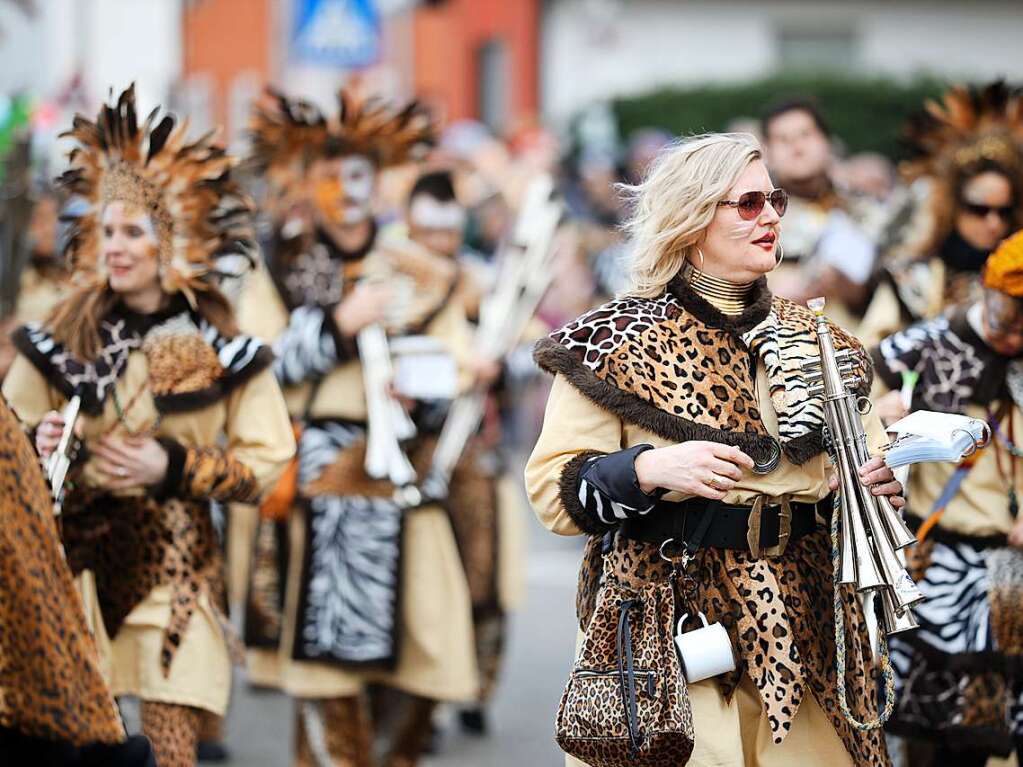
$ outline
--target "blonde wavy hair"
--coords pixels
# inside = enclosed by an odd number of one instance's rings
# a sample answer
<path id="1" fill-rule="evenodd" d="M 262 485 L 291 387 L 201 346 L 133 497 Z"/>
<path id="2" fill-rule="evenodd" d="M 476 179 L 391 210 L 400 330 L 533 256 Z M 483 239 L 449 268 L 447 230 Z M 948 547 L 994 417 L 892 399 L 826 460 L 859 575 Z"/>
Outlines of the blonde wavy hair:
<path id="1" fill-rule="evenodd" d="M 762 157 L 761 147 L 752 135 L 743 133 L 717 133 L 689 137 L 662 152 L 652 166 L 645 180 L 636 186 L 626 186 L 622 189 L 633 201 L 633 214 L 625 226 L 632 243 L 629 260 L 630 296 L 651 297 L 661 294 L 670 280 L 678 273 L 698 245 L 715 214 L 718 202 L 724 199 L 749 165 Z"/>

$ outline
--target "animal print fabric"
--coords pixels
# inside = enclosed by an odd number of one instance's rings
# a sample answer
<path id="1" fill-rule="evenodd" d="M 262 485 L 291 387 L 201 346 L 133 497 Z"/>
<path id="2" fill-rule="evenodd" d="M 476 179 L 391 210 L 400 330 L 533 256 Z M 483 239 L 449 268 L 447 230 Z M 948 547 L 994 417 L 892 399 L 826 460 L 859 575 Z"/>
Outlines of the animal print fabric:
<path id="1" fill-rule="evenodd" d="M 730 700 L 743 673 L 749 675 L 759 692 L 775 742 L 783 741 L 805 695 L 812 694 L 837 731 L 857 767 L 889 764 L 881 732 L 862 733 L 852 728 L 841 713 L 836 695 L 836 663 L 834 642 L 833 587 L 831 579 L 829 537 L 823 529 L 790 544 L 781 558 L 756 559 L 741 551 L 700 549 L 688 570 L 696 581 L 695 603 L 711 622 L 720 621 L 729 633 L 738 663 L 734 672 L 719 678 L 722 692 Z M 844 616 L 848 637 L 846 682 L 851 709 L 861 721 L 877 713 L 875 674 L 862 609 L 854 590 L 843 587 Z M 627 588 L 642 588 L 648 584 L 665 582 L 670 576 L 670 567 L 660 556 L 657 546 L 617 537 L 609 555 L 612 574 Z"/>
<path id="2" fill-rule="evenodd" d="M 639 584 L 635 589 L 623 585 L 611 573 L 600 593 L 581 649 L 562 697 L 556 721 L 556 737 L 561 749 L 592 767 L 620 767 L 629 763 L 646 767 L 676 767 L 687 763 L 694 745 L 694 731 L 686 684 L 674 646 L 675 594 L 671 581 Z M 630 694 L 620 671 L 626 662 L 618 645 L 618 630 L 626 630 L 621 611 L 629 611 L 636 694 L 636 719 L 639 747 L 635 752 L 629 727 Z"/>
<path id="3" fill-rule="evenodd" d="M 142 701 L 140 708 L 141 725 L 143 733 L 151 742 L 158 767 L 194 767 L 196 763 L 196 753 L 202 721 L 200 710 L 192 707 L 148 701 Z"/>
<path id="4" fill-rule="evenodd" d="M 962 413 L 972 400 L 990 360 L 978 351 L 977 346 L 955 329 L 947 316 L 912 326 L 881 341 L 875 356 L 879 370 L 890 387 L 898 388 L 901 384 L 901 375 L 905 372 L 916 372 L 921 376 L 914 390 L 913 409 L 923 408 L 941 412 Z"/>
<path id="5" fill-rule="evenodd" d="M 964 748 L 974 748 L 1005 755 L 1013 748 L 1015 738 L 1023 735 L 1023 697 L 1019 677 L 1023 648 L 1023 627 L 1018 616 L 1023 589 L 1023 554 L 1013 548 L 977 546 L 964 539 L 929 540 L 910 549 L 907 559 L 927 600 L 914 611 L 921 627 L 911 634 L 894 637 L 890 643 L 897 684 L 897 708 L 889 726 L 895 732 Z"/>
<path id="6" fill-rule="evenodd" d="M 613 301 L 580 317 L 538 343 L 535 354 L 539 366 L 551 373 L 563 373 L 585 396 L 629 422 L 648 429 L 669 440 L 710 440 L 739 446 L 760 463 L 767 463 L 779 447 L 762 422 L 755 382 L 757 357 L 765 363 L 779 420 L 781 448 L 792 462 L 800 464 L 823 451 L 823 409 L 819 400 L 809 398 L 800 363 L 818 356 L 815 318 L 809 310 L 779 297 L 765 304 L 762 318 L 743 332 L 725 322 L 714 325 L 702 320 L 670 291 L 655 299 L 626 298 Z M 871 365 L 860 343 L 837 327 L 832 327 L 837 350 L 850 349 L 854 352 L 861 394 L 870 390 Z"/>
<path id="7" fill-rule="evenodd" d="M 115 743 L 125 740 L 119 714 L 101 674 L 95 648 L 88 629 L 78 593 L 64 557 L 52 511 L 52 501 L 36 457 L 12 412 L 0 397 L 0 619 L 0 728 L 9 728 L 29 736 L 81 746 L 92 742 Z"/>
<path id="8" fill-rule="evenodd" d="M 227 628 L 222 559 L 208 503 L 175 499 L 159 502 L 151 498 L 135 496 L 114 496 L 80 486 L 69 494 L 64 506 L 63 533 L 69 563 L 74 574 L 89 569 L 95 574 L 99 604 L 107 632 L 111 638 L 116 636 L 126 616 L 157 586 L 168 585 L 172 592 L 170 624 L 165 629 L 160 661 L 164 674 L 168 674 L 175 654 L 197 606 L 200 594 L 205 594 Z"/>
<path id="9" fill-rule="evenodd" d="M 219 448 L 212 447 L 200 448 L 194 447 L 187 449 L 183 466 L 181 487 L 187 497 L 225 502 L 256 503 L 259 499 L 259 488 L 253 472 L 246 464 L 234 458 L 229 452 Z"/>
<path id="10" fill-rule="evenodd" d="M 818 360 L 820 356 L 815 317 L 807 310 L 789 301 L 775 300 L 767 319 L 743 336 L 743 340 L 753 353 L 763 362 L 769 383 L 771 400 L 778 417 L 780 440 L 789 455 L 815 453 L 823 449 L 822 430 L 824 423 L 823 399 L 810 393 L 803 364 Z M 854 355 L 849 377 L 856 382 L 856 393 L 864 397 L 869 393 L 872 381 L 872 367 L 868 356 L 860 344 L 840 328 L 832 324 L 831 329 L 836 349 L 853 349 Z"/>

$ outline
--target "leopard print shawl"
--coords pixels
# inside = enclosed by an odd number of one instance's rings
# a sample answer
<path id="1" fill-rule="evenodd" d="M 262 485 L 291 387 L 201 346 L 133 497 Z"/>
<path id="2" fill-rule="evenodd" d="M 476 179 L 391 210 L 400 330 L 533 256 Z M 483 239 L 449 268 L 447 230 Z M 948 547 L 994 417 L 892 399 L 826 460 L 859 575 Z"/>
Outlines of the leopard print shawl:
<path id="1" fill-rule="evenodd" d="M 823 407 L 819 399 L 809 397 L 800 364 L 818 356 L 814 316 L 809 310 L 782 298 L 772 298 L 763 279 L 757 283 L 751 306 L 735 318 L 723 315 L 696 293 L 680 278 L 676 278 L 665 293 L 654 299 L 629 297 L 615 300 L 585 314 L 537 343 L 534 357 L 541 368 L 552 374 L 560 373 L 591 401 L 627 421 L 671 441 L 708 440 L 740 447 L 759 463 L 767 463 L 780 447 L 792 462 L 801 464 L 823 451 Z M 770 385 L 770 394 L 779 419 L 780 441 L 770 435 L 762 421 L 756 389 L 757 358 L 764 364 Z M 860 343 L 839 328 L 832 326 L 837 350 L 851 348 L 856 352 L 860 394 L 867 395 L 872 380 L 871 365 Z"/>

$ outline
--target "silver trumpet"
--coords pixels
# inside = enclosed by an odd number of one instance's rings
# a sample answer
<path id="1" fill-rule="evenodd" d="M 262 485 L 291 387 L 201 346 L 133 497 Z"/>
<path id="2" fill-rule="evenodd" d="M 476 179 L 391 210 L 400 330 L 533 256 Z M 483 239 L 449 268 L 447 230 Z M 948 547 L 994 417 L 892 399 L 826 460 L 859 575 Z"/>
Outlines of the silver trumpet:
<path id="1" fill-rule="evenodd" d="M 907 572 L 902 549 L 917 541 L 887 497 L 874 496 L 859 480 L 858 468 L 870 459 L 862 418 L 870 409 L 869 399 L 854 394 L 860 382 L 855 372 L 855 355 L 851 350 L 836 351 L 831 330 L 823 314 L 825 299 L 816 297 L 807 303 L 815 314 L 820 358 L 803 363 L 803 371 L 807 377 L 811 396 L 823 396 L 825 422 L 839 479 L 840 501 L 840 584 L 854 584 L 859 592 L 874 592 L 879 596 L 881 607 L 881 629 L 888 635 L 916 628 L 917 624 L 909 608 L 925 598 Z"/>

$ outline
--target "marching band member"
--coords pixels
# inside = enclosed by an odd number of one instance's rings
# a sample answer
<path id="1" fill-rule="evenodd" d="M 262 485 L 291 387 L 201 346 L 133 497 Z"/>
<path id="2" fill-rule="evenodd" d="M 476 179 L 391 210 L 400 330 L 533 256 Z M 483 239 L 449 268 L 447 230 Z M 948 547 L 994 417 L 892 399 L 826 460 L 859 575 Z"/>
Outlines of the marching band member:
<path id="1" fill-rule="evenodd" d="M 787 300 L 771 296 L 763 278 L 777 264 L 779 227 L 788 202 L 785 190 L 774 188 L 755 140 L 747 134 L 713 134 L 688 140 L 661 155 L 635 194 L 631 293 L 578 318 L 537 345 L 536 360 L 555 377 L 541 434 L 526 467 L 526 486 L 539 520 L 557 534 L 590 536 L 580 576 L 580 625 L 585 629 L 599 590 L 602 552 L 607 545 L 610 571 L 627 588 L 671 576 L 660 547 L 684 541 L 697 550 L 686 572 L 695 579 L 695 607 L 727 629 L 737 661 L 733 672 L 688 686 L 696 737 L 690 766 L 823 764 L 865 767 L 889 763 L 882 732 L 855 729 L 840 711 L 837 688 L 831 539 L 820 518 L 831 516 L 830 465 L 824 450 L 822 404 L 809 394 L 800 364 L 819 355 L 813 313 Z M 877 709 L 871 655 L 860 601 L 852 586 L 843 586 L 841 619 L 850 628 L 846 680 L 852 712 L 861 719 Z M 879 457 L 861 466 L 860 479 L 901 507 L 900 487 Z M 859 371 L 869 378 L 869 361 L 857 340 L 835 327 L 836 343 L 856 354 Z M 873 422 L 876 444 L 883 440 L 879 422 Z"/>
<path id="2" fill-rule="evenodd" d="M 916 157 L 903 167 L 907 180 L 927 184 L 926 203 L 908 227 L 902 244 L 893 248 L 880 269 L 880 280 L 860 328 L 860 336 L 869 346 L 915 322 L 932 319 L 953 306 L 970 304 L 979 294 L 979 273 L 986 259 L 999 242 L 1023 223 L 1023 147 L 1019 138 L 1023 99 L 1001 81 L 982 87 L 957 87 L 947 91 L 940 104 L 932 103 L 906 127 Z"/>
<path id="3" fill-rule="evenodd" d="M 60 410 L 73 397 L 81 398 L 81 448 L 63 507 L 63 537 L 72 571 L 83 574 L 82 587 L 103 668 L 114 694 L 140 697 L 143 732 L 152 742 L 160 767 L 193 766 L 201 712 L 224 713 L 229 696 L 232 636 L 225 614 L 222 562 L 210 511 L 211 502 L 256 501 L 263 487 L 273 481 L 295 449 L 283 400 L 271 369 L 272 351 L 260 342 L 239 334 L 228 303 L 218 289 L 213 263 L 230 252 L 253 258 L 252 206 L 231 177 L 232 159 L 207 136 L 191 142 L 171 116 L 138 119 L 133 87 L 102 108 L 94 122 L 79 115 L 67 135 L 77 142 L 59 186 L 87 202 L 74 219 L 66 250 L 75 286 L 44 324 L 23 326 L 14 337 L 19 353 L 3 386 L 4 395 L 24 424 L 35 431 L 36 448 L 44 459 L 55 449 L 64 425 Z"/>
<path id="4" fill-rule="evenodd" d="M 278 96 L 257 110 L 253 119 L 253 161 L 268 182 L 271 210 L 278 214 L 270 254 L 269 281 L 242 298 L 241 315 L 261 321 L 280 356 L 275 369 L 301 427 L 296 497 L 290 512 L 286 578 L 275 589 L 284 598 L 279 645 L 279 684 L 296 699 L 296 765 L 327 759 L 338 765 L 370 765 L 373 730 L 364 693 L 369 682 L 407 692 L 410 700 L 392 737 L 386 764 L 396 767 L 415 764 L 429 740 L 434 701 L 472 699 L 478 688 L 468 589 L 448 517 L 436 503 L 406 510 L 395 499 L 396 484 L 368 473 L 365 460 L 375 424 L 370 402 L 386 393 L 366 384 L 365 332 L 385 323 L 393 335 L 416 334 L 436 338 L 454 359 L 465 359 L 468 331 L 460 302 L 451 300 L 457 287 L 457 271 L 450 262 L 400 240 L 390 241 L 379 233 L 372 207 L 379 170 L 416 158 L 432 140 L 434 125 L 417 103 L 403 108 L 341 92 L 338 115 L 328 118 L 310 104 Z M 412 410 L 421 423 L 431 409 L 420 404 Z M 425 450 L 411 443 L 414 461 Z"/>
<path id="5" fill-rule="evenodd" d="M 912 759 L 912 764 L 983 766 L 991 755 L 1023 754 L 1023 690 L 1017 669 L 1023 652 L 1023 632 L 1017 622 L 1023 578 L 1023 521 L 1018 515 L 1023 473 L 1016 470 L 1021 451 L 1017 435 L 1023 434 L 1023 370 L 1018 359 L 1023 352 L 1023 232 L 1004 241 L 983 265 L 981 297 L 949 314 L 920 323 L 884 339 L 874 353 L 877 375 L 892 392 L 884 396 L 899 402 L 904 372 L 919 375 L 912 394 L 912 408 L 962 414 L 987 421 L 994 434 L 989 444 L 962 465 L 926 463 L 913 467 L 908 485 L 908 523 L 917 530 L 918 543 L 910 551 L 908 564 L 927 600 L 914 609 L 920 629 L 893 637 L 890 646 L 897 675 L 898 705 L 888 728 L 898 734 L 935 744 L 932 760 Z"/>

